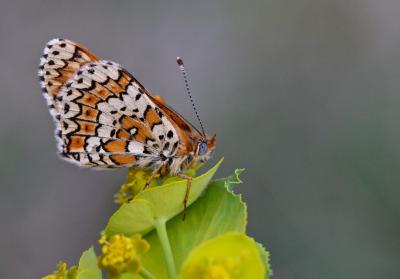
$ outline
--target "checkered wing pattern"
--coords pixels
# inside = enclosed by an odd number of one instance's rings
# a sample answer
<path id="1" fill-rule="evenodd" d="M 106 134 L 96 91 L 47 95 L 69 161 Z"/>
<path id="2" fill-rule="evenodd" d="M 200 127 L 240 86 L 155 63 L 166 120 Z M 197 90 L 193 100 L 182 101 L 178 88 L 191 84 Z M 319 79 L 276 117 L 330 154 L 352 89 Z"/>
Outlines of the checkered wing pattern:
<path id="1" fill-rule="evenodd" d="M 164 112 L 155 103 L 144 87 L 127 71 L 115 62 L 103 60 L 79 44 L 63 39 L 54 39 L 48 43 L 40 62 L 39 73 L 43 92 L 56 125 L 56 136 L 58 143 L 58 149 L 62 157 L 81 166 L 104 168 L 135 166 L 156 169 L 163 164 L 177 152 L 179 140 L 176 128 Z"/>

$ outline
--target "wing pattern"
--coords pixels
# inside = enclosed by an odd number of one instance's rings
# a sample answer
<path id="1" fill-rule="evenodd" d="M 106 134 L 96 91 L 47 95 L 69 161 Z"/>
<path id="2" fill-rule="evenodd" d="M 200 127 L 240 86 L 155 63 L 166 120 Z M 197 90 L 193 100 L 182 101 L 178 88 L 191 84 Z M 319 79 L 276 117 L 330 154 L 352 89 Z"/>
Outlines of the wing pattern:
<path id="1" fill-rule="evenodd" d="M 58 141 L 58 150 L 65 159 L 82 166 L 105 168 L 116 167 L 137 166 L 156 169 L 169 160 L 176 154 L 180 141 L 175 127 L 168 117 L 152 100 L 146 89 L 128 72 L 119 65 L 110 61 L 102 60 L 80 45 L 67 40 L 55 39 L 49 42 L 41 59 L 39 74 L 44 94 L 56 124 L 56 137 Z"/>
<path id="2" fill-rule="evenodd" d="M 55 120 L 58 114 L 55 105 L 56 101 L 55 99 L 59 93 L 62 87 L 68 79 L 70 79 L 81 66 L 87 63 L 100 60 L 100 58 L 93 54 L 91 52 L 81 45 L 65 39 L 57 39 L 49 40 L 44 50 L 44 53 L 41 58 L 38 73 L 43 94 L 47 102 L 51 114 Z"/>

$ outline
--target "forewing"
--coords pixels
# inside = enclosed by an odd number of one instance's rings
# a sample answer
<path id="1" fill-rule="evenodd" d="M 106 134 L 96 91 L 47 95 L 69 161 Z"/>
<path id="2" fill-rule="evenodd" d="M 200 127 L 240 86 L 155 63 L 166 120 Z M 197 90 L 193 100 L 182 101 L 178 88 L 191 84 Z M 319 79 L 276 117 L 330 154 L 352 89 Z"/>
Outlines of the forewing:
<path id="1" fill-rule="evenodd" d="M 193 125 L 182 116 L 170 107 L 163 102 L 156 98 L 148 94 L 149 98 L 153 101 L 160 110 L 163 111 L 170 121 L 174 126 L 178 134 L 179 140 L 179 150 L 176 151 L 178 156 L 187 154 L 191 152 L 195 151 L 196 147 L 195 143 L 197 143 L 203 136 Z"/>

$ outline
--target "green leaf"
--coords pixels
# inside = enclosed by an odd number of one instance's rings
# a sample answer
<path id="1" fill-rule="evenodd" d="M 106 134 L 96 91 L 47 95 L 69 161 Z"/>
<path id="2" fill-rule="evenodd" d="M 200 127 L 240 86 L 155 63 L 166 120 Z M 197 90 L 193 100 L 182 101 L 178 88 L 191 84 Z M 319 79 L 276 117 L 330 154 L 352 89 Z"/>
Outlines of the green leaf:
<path id="1" fill-rule="evenodd" d="M 183 264 L 179 279 L 223 278 L 240 279 L 244 278 L 259 279 L 264 279 L 266 271 L 255 242 L 252 238 L 248 237 L 244 233 L 230 232 L 210 240 L 206 241 L 194 249 Z"/>
<path id="2" fill-rule="evenodd" d="M 242 181 L 239 176 L 241 175 L 241 173 L 246 169 L 236 169 L 233 175 L 228 177 L 224 179 L 225 181 L 226 186 L 229 190 L 233 190 L 233 188 L 237 185 L 242 183 Z"/>
<path id="3" fill-rule="evenodd" d="M 111 217 L 105 229 L 105 234 L 109 236 L 118 233 L 122 233 L 127 235 L 131 235 L 135 233 L 146 233 L 153 229 L 157 219 L 169 220 L 178 214 L 183 211 L 183 202 L 187 187 L 187 181 L 180 178 L 179 180 L 170 182 L 160 186 L 150 188 L 141 192 L 129 203 L 122 205 Z M 188 201 L 188 205 L 194 202 L 200 196 L 207 186 L 223 160 L 222 158 L 214 167 L 204 174 L 193 178 L 192 187 Z"/>
<path id="4" fill-rule="evenodd" d="M 257 249 L 264 265 L 266 271 L 265 278 L 268 279 L 273 273 L 270 263 L 270 257 L 269 253 L 261 243 L 256 242 Z"/>
<path id="5" fill-rule="evenodd" d="M 241 181 L 238 177 L 241 171 L 237 169 L 234 176 L 237 178 L 234 180 L 230 177 L 212 182 L 207 189 L 204 196 L 200 197 L 188 210 L 186 219 L 183 222 L 180 215 L 176 217 L 167 223 L 167 230 L 174 256 L 176 268 L 179 270 L 181 265 L 193 248 L 207 240 L 215 237 L 230 231 L 245 232 L 247 215 L 246 206 L 242 201 L 240 196 L 227 189 L 233 184 Z M 151 246 L 150 251 L 143 256 L 142 261 L 144 266 L 154 274 L 158 278 L 167 278 L 162 251 L 156 232 L 152 232 L 145 237 L 149 242 Z"/>
<path id="6" fill-rule="evenodd" d="M 97 263 L 97 257 L 94 251 L 93 247 L 91 247 L 83 253 L 79 261 L 78 272 L 76 279 L 101 279 L 102 277 L 101 271 L 98 266 Z"/>
<path id="7" fill-rule="evenodd" d="M 110 219 L 108 224 L 105 230 L 105 234 L 109 236 L 120 233 L 127 235 L 132 235 L 139 232 L 145 232 L 153 228 L 154 221 L 154 217 L 153 204 L 146 200 L 137 198 L 134 201 L 123 205 L 114 213 Z"/>

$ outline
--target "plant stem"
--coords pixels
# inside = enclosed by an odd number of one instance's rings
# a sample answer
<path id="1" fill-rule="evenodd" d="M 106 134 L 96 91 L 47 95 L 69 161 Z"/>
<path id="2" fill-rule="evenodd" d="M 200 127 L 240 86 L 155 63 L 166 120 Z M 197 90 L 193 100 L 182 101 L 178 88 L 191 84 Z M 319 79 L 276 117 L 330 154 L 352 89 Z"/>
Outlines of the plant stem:
<path id="1" fill-rule="evenodd" d="M 144 279 L 156 279 L 156 278 L 153 274 L 143 267 L 141 267 L 141 269 L 139 273 Z"/>
<path id="2" fill-rule="evenodd" d="M 176 279 L 176 270 L 173 256 L 168 236 L 166 229 L 166 220 L 162 219 L 156 219 L 155 224 L 156 231 L 162 247 L 167 268 L 169 278 L 172 279 Z"/>

